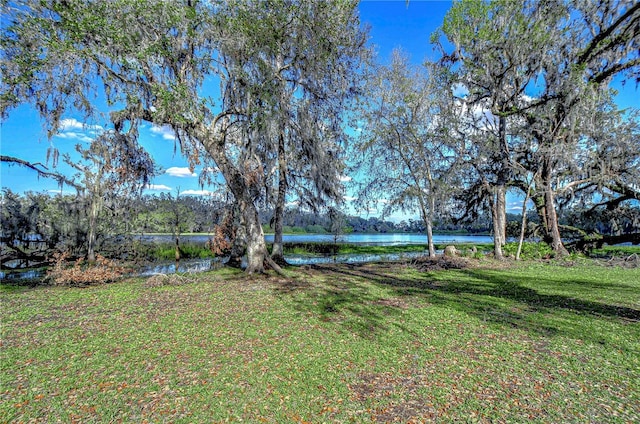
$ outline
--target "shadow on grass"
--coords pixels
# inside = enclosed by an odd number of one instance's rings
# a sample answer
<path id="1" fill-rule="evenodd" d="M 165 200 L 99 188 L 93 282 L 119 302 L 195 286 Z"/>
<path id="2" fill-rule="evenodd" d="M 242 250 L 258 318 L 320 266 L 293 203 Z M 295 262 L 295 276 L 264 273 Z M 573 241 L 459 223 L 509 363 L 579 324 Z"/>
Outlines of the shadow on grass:
<path id="1" fill-rule="evenodd" d="M 628 286 L 576 279 L 558 281 L 537 276 L 512 275 L 506 270 L 468 268 L 436 272 L 418 272 L 400 264 L 381 263 L 359 265 L 345 264 L 335 265 L 329 264 L 310 267 L 312 274 L 324 278 L 324 284 L 317 286 L 307 283 L 295 288 L 305 290 L 309 297 L 298 299 L 299 307 L 319 313 L 322 320 L 344 320 L 348 327 L 364 336 L 386 328 L 390 324 L 388 315 L 396 314 L 419 298 L 433 305 L 446 306 L 476 317 L 484 321 L 521 329 L 547 336 L 558 334 L 585 339 L 592 338 L 595 342 L 604 343 L 603 335 L 587 334 L 589 330 L 585 323 L 577 324 L 580 319 L 607 319 L 629 324 L 640 322 L 640 310 L 628 307 L 594 301 L 580 298 L 580 290 L 601 290 L 606 287 L 623 295 Z M 555 284 L 575 288 L 575 296 L 544 293 L 544 288 L 553 288 Z M 382 294 L 365 282 L 372 283 L 387 294 Z M 283 286 L 280 291 L 284 293 L 289 290 Z"/>
<path id="2" fill-rule="evenodd" d="M 276 290 L 279 295 L 289 296 L 293 299 L 297 310 L 304 312 L 310 312 L 319 316 L 321 321 L 337 323 L 347 331 L 354 333 L 367 338 L 373 337 L 380 331 L 387 330 L 393 322 L 388 318 L 398 314 L 409 307 L 406 301 L 395 297 L 382 296 L 374 287 L 362 283 L 362 276 L 357 273 L 348 271 L 360 268 L 356 265 L 347 264 L 333 265 L 308 266 L 302 268 L 310 271 L 302 278 L 293 280 L 283 281 L 277 285 Z"/>

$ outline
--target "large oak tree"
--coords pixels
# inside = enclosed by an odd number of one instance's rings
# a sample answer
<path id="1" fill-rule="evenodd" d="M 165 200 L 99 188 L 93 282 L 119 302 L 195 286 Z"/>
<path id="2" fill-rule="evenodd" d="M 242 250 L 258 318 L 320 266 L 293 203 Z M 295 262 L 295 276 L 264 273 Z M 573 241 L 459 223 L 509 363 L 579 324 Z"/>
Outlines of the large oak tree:
<path id="1" fill-rule="evenodd" d="M 503 241 L 504 192 L 509 185 L 520 187 L 527 193 L 526 176 L 535 176 L 532 196 L 541 219 L 544 238 L 558 254 L 565 254 L 559 227 L 556 198 L 563 188 L 557 183 L 572 178 L 579 179 L 578 173 L 571 177 L 565 172 L 582 147 L 580 143 L 589 131 L 585 117 L 603 116 L 598 111 L 600 100 L 614 76 L 640 79 L 640 3 L 624 0 L 574 0 L 545 2 L 531 1 L 515 2 L 504 0 L 480 2 L 470 0 L 456 3 L 445 19 L 442 30 L 454 47 L 453 53 L 445 56 L 470 92 L 465 102 L 487 109 L 497 122 L 495 135 L 484 140 L 486 154 L 477 157 L 484 161 L 491 159 L 494 176 L 485 179 L 491 189 L 497 257 L 502 256 L 497 245 Z"/>
<path id="2" fill-rule="evenodd" d="M 275 117 L 271 112 L 282 99 L 277 87 L 292 73 L 296 75 L 300 87 L 310 92 L 309 101 L 322 103 L 325 85 L 337 83 L 332 77 L 335 69 L 355 69 L 358 65 L 358 48 L 363 39 L 356 11 L 356 2 L 288 1 L 257 2 L 235 1 L 147 1 L 120 0 L 111 2 L 59 1 L 9 2 L 4 8 L 2 46 L 2 113 L 4 117 L 13 105 L 30 102 L 38 108 L 52 135 L 57 130 L 62 116 L 71 108 L 93 117 L 98 113 L 95 96 L 103 96 L 112 111 L 110 117 L 115 131 L 135 136 L 142 121 L 171 127 L 176 135 L 180 149 L 193 167 L 204 162 L 213 162 L 220 171 L 239 208 L 246 231 L 248 272 L 262 272 L 266 262 L 277 268 L 268 255 L 255 203 L 264 183 L 265 172 L 263 159 L 272 147 L 264 144 L 264 123 Z M 296 37 L 282 39 L 286 28 L 269 26 L 270 20 L 289 8 L 296 8 L 296 12 L 282 15 L 300 23 Z M 266 68 L 265 63 L 279 42 L 285 52 L 295 51 L 303 40 L 308 45 L 293 55 L 294 61 L 277 63 L 282 69 Z M 350 87 L 344 84 L 333 86 L 333 103 L 348 94 Z"/>

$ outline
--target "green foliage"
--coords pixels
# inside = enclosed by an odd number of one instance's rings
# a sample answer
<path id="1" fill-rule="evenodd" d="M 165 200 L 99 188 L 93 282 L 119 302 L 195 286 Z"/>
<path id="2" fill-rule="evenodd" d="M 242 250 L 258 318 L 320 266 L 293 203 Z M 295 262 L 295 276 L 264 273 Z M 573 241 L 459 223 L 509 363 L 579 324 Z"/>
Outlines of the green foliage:
<path id="1" fill-rule="evenodd" d="M 186 259 L 191 259 L 198 258 L 202 259 L 214 257 L 214 254 L 205 246 L 188 243 L 186 244 L 181 244 L 180 247 L 181 258 Z M 171 244 L 167 244 L 154 247 L 151 254 L 154 258 L 164 260 L 175 260 L 175 245 Z"/>
<path id="2" fill-rule="evenodd" d="M 283 226 L 283 233 L 288 234 L 302 234 L 306 233 L 306 229 L 302 227 L 292 226 Z"/>
<path id="3" fill-rule="evenodd" d="M 308 233 L 317 234 L 326 234 L 327 232 L 326 228 L 320 225 L 309 225 L 305 227 L 305 231 Z"/>
<path id="4" fill-rule="evenodd" d="M 546 243 L 527 242 L 523 243 L 520 257 L 523 259 L 539 259 L 550 258 L 554 256 L 553 250 Z M 504 246 L 503 251 L 506 256 L 510 256 L 515 257 L 517 252 L 518 244 L 517 242 L 511 242 L 513 243 L 508 243 Z"/>
<path id="5" fill-rule="evenodd" d="M 594 256 L 597 257 L 601 256 L 606 257 L 615 257 L 636 255 L 640 255 L 640 246 L 619 246 L 605 246 L 599 249 L 595 249 L 590 252 L 590 256 Z"/>

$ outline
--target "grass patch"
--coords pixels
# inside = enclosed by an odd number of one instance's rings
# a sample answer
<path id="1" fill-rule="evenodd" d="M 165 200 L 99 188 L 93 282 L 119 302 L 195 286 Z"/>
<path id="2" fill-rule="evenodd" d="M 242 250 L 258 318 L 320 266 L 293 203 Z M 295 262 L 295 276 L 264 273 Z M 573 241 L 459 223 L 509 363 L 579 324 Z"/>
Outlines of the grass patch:
<path id="1" fill-rule="evenodd" d="M 605 246 L 601 248 L 592 250 L 590 253 L 590 256 L 597 257 L 619 257 L 635 255 L 640 255 L 640 246 L 627 246 L 616 245 L 612 246 Z"/>
<path id="2" fill-rule="evenodd" d="M 145 278 L 86 288 L 15 288 L 2 290 L 2 362 L 0 376 L 0 415 L 5 421 L 61 422 L 219 422 L 229 420 L 272 423 L 291 422 L 486 421 L 509 422 L 638 422 L 640 416 L 640 270 L 583 265 L 576 267 L 538 263 L 511 264 L 509 269 L 491 267 L 474 266 L 443 271 L 422 271 L 404 264 L 324 265 L 293 269 L 294 278 L 250 277 L 230 269 L 175 279 L 175 284 L 150 285 Z"/>
<path id="3" fill-rule="evenodd" d="M 413 252 L 421 252 L 428 248 L 425 244 L 405 245 L 365 245 L 359 244 L 337 243 L 311 242 L 309 243 L 284 243 L 283 247 L 285 254 L 307 255 L 313 255 L 358 254 L 387 254 Z"/>
<path id="4" fill-rule="evenodd" d="M 202 259 L 211 258 L 215 256 L 211 250 L 205 246 L 192 243 L 180 244 L 181 259 Z M 151 253 L 151 256 L 157 259 L 164 260 L 175 260 L 175 245 L 169 244 L 163 244 L 154 246 Z"/>
<path id="5" fill-rule="evenodd" d="M 548 244 L 540 242 L 526 242 L 522 244 L 521 254 L 521 258 L 526 260 L 531 259 L 540 259 L 553 257 L 555 254 Z M 505 256 L 515 257 L 516 255 L 519 243 L 515 242 L 511 242 L 506 244 L 503 248 L 503 252 Z"/>
<path id="6" fill-rule="evenodd" d="M 426 252 L 429 247 L 425 244 L 382 245 L 340 243 L 311 242 L 307 243 L 284 243 L 283 246 L 285 254 L 308 255 L 316 255 L 320 254 L 325 255 L 348 254 L 395 254 L 413 252 Z M 476 247 L 479 251 L 486 251 L 493 248 L 493 244 L 477 244 Z M 463 243 L 457 243 L 458 248 L 465 253 L 470 248 L 471 244 Z M 443 250 L 448 245 L 453 243 L 448 243 L 444 244 L 434 244 L 435 250 Z"/>

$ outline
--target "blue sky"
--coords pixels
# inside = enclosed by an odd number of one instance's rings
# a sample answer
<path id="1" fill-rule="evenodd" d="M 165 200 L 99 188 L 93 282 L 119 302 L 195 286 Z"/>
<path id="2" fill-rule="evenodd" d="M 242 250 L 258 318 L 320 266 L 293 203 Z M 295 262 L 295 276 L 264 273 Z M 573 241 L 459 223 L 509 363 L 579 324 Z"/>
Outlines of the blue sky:
<path id="1" fill-rule="evenodd" d="M 434 60 L 437 56 L 429 42 L 430 35 L 441 23 L 452 2 L 446 1 L 416 1 L 395 0 L 391 1 L 363 1 L 359 7 L 362 22 L 370 26 L 370 42 L 374 45 L 380 61 L 387 62 L 394 47 L 399 47 L 409 54 L 415 63 L 422 63 L 426 57 Z M 33 108 L 27 106 L 12 110 L 8 119 L 2 123 L 0 149 L 3 155 L 14 156 L 33 162 L 46 163 L 47 149 L 53 144 L 62 153 L 72 153 L 77 143 L 86 143 L 95 132 L 100 130 L 101 122 L 83 123 L 76 116 L 66 115 L 61 133 L 48 141 L 39 117 Z M 174 142 L 172 134 L 164 129 L 145 125 L 140 135 L 140 142 L 148 148 L 164 172 L 154 179 L 147 193 L 174 192 L 179 188 L 182 194 L 201 194 L 216 188 L 201 187 L 197 179 L 203 169 L 202 165 L 191 172 L 187 169 L 187 161 L 180 156 L 179 150 L 174 153 Z M 55 181 L 38 177 L 33 171 L 17 166 L 9 166 L 3 163 L 0 170 L 0 185 L 16 192 L 34 191 L 43 192 L 61 192 Z M 632 82 L 623 87 L 615 85 L 620 92 L 616 101 L 620 107 L 640 106 L 638 89 Z M 61 162 L 55 170 L 64 173 L 70 170 Z M 512 208 L 519 208 L 517 200 L 513 200 Z M 73 192 L 70 188 L 64 187 L 62 191 Z M 396 215 L 392 219 L 397 220 L 404 216 Z"/>

